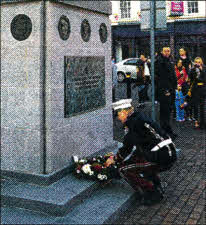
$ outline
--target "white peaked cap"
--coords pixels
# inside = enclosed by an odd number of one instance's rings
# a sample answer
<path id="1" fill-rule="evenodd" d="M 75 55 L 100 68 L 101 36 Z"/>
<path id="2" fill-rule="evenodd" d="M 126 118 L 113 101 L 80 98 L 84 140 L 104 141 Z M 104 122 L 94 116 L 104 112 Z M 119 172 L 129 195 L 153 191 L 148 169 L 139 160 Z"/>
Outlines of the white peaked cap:
<path id="1" fill-rule="evenodd" d="M 113 109 L 115 110 L 128 108 L 132 106 L 131 104 L 132 100 L 133 99 L 124 99 L 120 100 L 112 104 Z"/>

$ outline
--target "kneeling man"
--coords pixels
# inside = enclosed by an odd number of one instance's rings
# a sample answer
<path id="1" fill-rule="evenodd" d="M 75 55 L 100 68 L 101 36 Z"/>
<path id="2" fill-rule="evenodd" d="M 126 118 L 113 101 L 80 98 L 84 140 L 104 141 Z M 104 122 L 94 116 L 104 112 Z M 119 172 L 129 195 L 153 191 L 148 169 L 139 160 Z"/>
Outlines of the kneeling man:
<path id="1" fill-rule="evenodd" d="M 116 163 L 119 169 L 120 174 L 132 187 L 136 191 L 141 194 L 141 201 L 146 205 L 150 205 L 161 201 L 163 197 L 163 191 L 158 174 L 159 172 L 167 170 L 171 167 L 176 160 L 176 149 L 174 144 L 168 134 L 155 122 L 140 112 L 134 112 L 134 109 L 131 105 L 131 99 L 124 99 L 112 104 L 113 108 L 117 113 L 118 119 L 124 124 L 125 130 L 123 145 L 118 151 L 116 155 L 110 163 Z"/>

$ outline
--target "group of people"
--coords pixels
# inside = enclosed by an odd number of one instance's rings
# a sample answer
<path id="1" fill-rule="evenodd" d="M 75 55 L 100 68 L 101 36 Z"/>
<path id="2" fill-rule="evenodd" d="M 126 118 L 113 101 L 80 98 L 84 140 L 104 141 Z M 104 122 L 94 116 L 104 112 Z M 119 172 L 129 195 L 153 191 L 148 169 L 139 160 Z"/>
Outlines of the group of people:
<path id="1" fill-rule="evenodd" d="M 180 122 L 186 120 L 184 119 L 191 120 L 195 120 L 195 128 L 204 128 L 206 119 L 204 113 L 205 109 L 206 97 L 206 69 L 204 65 L 203 66 L 203 61 L 201 57 L 196 57 L 193 62 L 191 62 L 185 49 L 179 49 L 179 58 L 175 66 L 175 70 L 177 78 L 178 87 L 176 91 L 176 120 Z"/>
<path id="2" fill-rule="evenodd" d="M 171 57 L 171 51 L 169 47 L 164 47 L 160 55 L 156 57 L 155 68 L 155 78 L 156 98 L 160 103 L 160 122 L 162 127 L 172 133 L 171 127 L 169 123 L 172 109 L 175 112 L 176 120 L 180 122 L 184 121 L 186 117 L 186 119 L 191 120 L 194 116 L 195 124 L 195 128 L 205 128 L 205 122 L 206 92 L 206 68 L 203 64 L 203 61 L 201 57 L 196 57 L 193 63 L 189 58 L 185 49 L 181 48 L 179 51 L 179 56 L 174 66 L 174 61 Z"/>
<path id="3" fill-rule="evenodd" d="M 205 128 L 206 118 L 205 119 L 206 95 L 206 68 L 201 57 L 196 57 L 193 63 L 190 59 L 185 48 L 179 49 L 179 56 L 175 61 L 171 56 L 171 51 L 169 47 L 164 47 L 161 53 L 155 55 L 155 98 L 160 104 L 160 120 L 161 126 L 169 132 L 171 136 L 176 137 L 176 134 L 173 133 L 170 124 L 170 119 L 172 111 L 175 119 L 179 122 L 182 122 L 186 120 L 195 120 L 194 124 L 196 128 Z M 151 87 L 151 62 L 142 54 L 137 64 L 137 76 L 136 83 L 138 87 L 139 103 L 143 103 L 148 100 L 148 88 Z"/>

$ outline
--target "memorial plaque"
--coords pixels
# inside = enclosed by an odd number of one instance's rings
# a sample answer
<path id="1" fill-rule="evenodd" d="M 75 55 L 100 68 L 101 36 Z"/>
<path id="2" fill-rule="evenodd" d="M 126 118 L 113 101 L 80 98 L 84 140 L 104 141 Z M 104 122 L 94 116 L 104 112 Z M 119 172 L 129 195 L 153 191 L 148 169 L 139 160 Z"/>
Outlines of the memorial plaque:
<path id="1" fill-rule="evenodd" d="M 69 19 L 65 16 L 61 16 L 59 21 L 58 28 L 59 34 L 61 39 L 63 40 L 67 40 L 69 38 L 70 34 L 70 23 Z"/>
<path id="2" fill-rule="evenodd" d="M 84 19 L 82 22 L 81 27 L 81 36 L 84 41 L 87 42 L 89 41 L 91 34 L 91 28 L 89 23 L 88 20 Z"/>
<path id="3" fill-rule="evenodd" d="M 107 27 L 105 23 L 102 23 L 100 26 L 99 33 L 101 42 L 104 43 L 107 41 L 107 37 L 108 35 L 107 31 Z"/>
<path id="4" fill-rule="evenodd" d="M 64 60 L 65 68 L 65 117 L 68 117 L 94 110 L 99 108 L 105 106 L 106 102 L 105 95 L 105 57 L 69 57 L 65 56 Z"/>
<path id="5" fill-rule="evenodd" d="M 18 14 L 20 15 L 15 16 L 12 21 L 11 24 L 11 31 L 12 35 L 16 40 L 21 41 L 26 40 L 30 35 L 32 31 L 32 24 L 31 20 L 28 16 L 23 14 Z"/>

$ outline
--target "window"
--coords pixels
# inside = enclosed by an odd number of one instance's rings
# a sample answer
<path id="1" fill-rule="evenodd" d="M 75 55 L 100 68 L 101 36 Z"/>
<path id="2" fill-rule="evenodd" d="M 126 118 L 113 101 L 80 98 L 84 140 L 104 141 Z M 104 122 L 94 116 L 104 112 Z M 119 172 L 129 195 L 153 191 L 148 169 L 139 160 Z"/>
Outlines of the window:
<path id="1" fill-rule="evenodd" d="M 128 60 L 123 64 L 126 65 L 131 65 L 129 66 L 134 65 L 136 66 L 137 64 L 137 59 L 131 59 L 133 60 Z"/>
<path id="2" fill-rule="evenodd" d="M 198 1 L 189 1 L 188 4 L 188 12 L 189 14 L 194 13 L 198 13 Z"/>
<path id="3" fill-rule="evenodd" d="M 130 16 L 131 2 L 132 1 L 121 0 L 120 3 L 121 18 L 130 18 L 131 14 Z"/>

